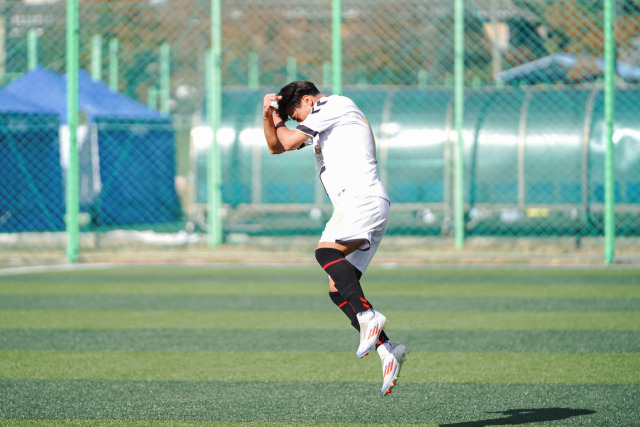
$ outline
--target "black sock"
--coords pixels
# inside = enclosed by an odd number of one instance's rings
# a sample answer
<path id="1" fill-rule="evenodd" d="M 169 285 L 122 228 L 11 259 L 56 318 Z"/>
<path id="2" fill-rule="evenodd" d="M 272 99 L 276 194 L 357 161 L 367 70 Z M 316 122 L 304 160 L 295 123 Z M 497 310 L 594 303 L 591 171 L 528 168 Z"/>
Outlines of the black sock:
<path id="1" fill-rule="evenodd" d="M 333 280 L 336 288 L 342 296 L 352 307 L 356 314 L 368 310 L 371 306 L 365 297 L 358 279 L 358 270 L 345 258 L 345 254 L 341 250 L 330 248 L 318 248 L 315 253 L 317 261 L 321 266 Z"/>
<path id="2" fill-rule="evenodd" d="M 339 292 L 329 292 L 329 296 L 336 306 L 341 309 L 351 322 L 352 326 L 359 332 L 360 328 L 358 320 L 356 315 L 350 304 L 345 300 Z M 380 334 L 379 339 L 375 346 L 376 350 L 379 345 L 388 340 L 388 338 L 384 330 Z"/>
<path id="3" fill-rule="evenodd" d="M 359 322 L 358 322 L 356 314 L 349 303 L 345 300 L 339 292 L 328 292 L 331 299 L 338 308 L 340 308 L 349 319 L 353 327 L 359 332 L 360 330 Z"/>

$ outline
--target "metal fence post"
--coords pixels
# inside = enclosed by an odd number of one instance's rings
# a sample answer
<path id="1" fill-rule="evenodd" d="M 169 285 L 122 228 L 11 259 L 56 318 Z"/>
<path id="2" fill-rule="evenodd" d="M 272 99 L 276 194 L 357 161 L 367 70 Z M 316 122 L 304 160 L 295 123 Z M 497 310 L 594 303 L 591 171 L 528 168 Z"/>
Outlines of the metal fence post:
<path id="1" fill-rule="evenodd" d="M 212 138 L 208 153 L 208 214 L 207 218 L 208 234 L 208 245 L 213 248 L 219 246 L 223 242 L 221 213 L 222 197 L 221 187 L 222 181 L 220 150 L 218 145 L 217 134 L 221 119 L 221 0 L 211 0 L 211 49 L 207 64 L 208 71 L 207 120 L 212 132 Z"/>
<path id="2" fill-rule="evenodd" d="M 258 53 L 254 52 L 248 52 L 248 87 L 251 89 L 255 89 L 259 88 L 260 72 L 259 67 L 260 61 L 260 57 Z"/>
<path id="3" fill-rule="evenodd" d="M 118 78 L 119 67 L 118 60 L 119 42 L 117 38 L 114 38 L 109 41 L 109 86 L 114 92 L 118 90 L 119 83 Z"/>
<path id="4" fill-rule="evenodd" d="M 37 29 L 31 28 L 27 34 L 28 58 L 28 71 L 33 70 L 38 64 L 38 40 Z"/>
<path id="5" fill-rule="evenodd" d="M 614 36 L 613 32 L 614 16 L 614 0 L 605 0 L 604 7 L 605 71 L 604 75 L 605 83 L 604 93 L 605 99 L 604 111 L 605 119 L 605 142 L 606 146 L 605 153 L 604 171 L 605 201 L 605 264 L 608 265 L 612 263 L 614 259 L 615 237 L 615 184 L 613 140 L 615 85 L 614 81 L 616 57 Z"/>
<path id="6" fill-rule="evenodd" d="M 341 0 L 332 0 L 332 92 L 335 94 L 342 94 L 342 4 Z"/>
<path id="7" fill-rule="evenodd" d="M 160 50 L 160 67 L 161 71 L 160 80 L 160 111 L 165 114 L 170 114 L 170 64 L 171 50 L 168 43 L 163 43 Z"/>
<path id="8" fill-rule="evenodd" d="M 102 76 L 102 38 L 100 34 L 95 34 L 91 40 L 91 76 L 94 81 L 100 81 Z"/>
<path id="9" fill-rule="evenodd" d="M 66 22 L 67 30 L 66 51 L 67 103 L 66 107 L 69 132 L 69 162 L 66 179 L 66 223 L 67 241 L 66 254 L 68 262 L 76 262 L 79 254 L 79 225 L 78 221 L 79 213 L 79 159 L 77 145 L 78 106 L 79 30 L 78 7 L 78 0 L 67 0 L 67 13 Z"/>
<path id="10" fill-rule="evenodd" d="M 462 128 L 464 115 L 464 0 L 456 0 L 454 8 L 455 22 L 454 26 L 455 28 L 454 91 L 454 124 L 456 137 L 454 147 L 454 157 L 455 167 L 454 172 L 455 176 L 454 183 L 454 225 L 455 245 L 458 250 L 462 249 L 464 242 L 464 177 Z"/>

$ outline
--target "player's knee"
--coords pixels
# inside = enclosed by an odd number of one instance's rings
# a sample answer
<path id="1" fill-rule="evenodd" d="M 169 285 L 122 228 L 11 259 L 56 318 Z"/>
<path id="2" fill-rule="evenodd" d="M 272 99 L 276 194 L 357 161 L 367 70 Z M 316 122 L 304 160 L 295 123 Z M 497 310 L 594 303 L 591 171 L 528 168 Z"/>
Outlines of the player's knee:
<path id="1" fill-rule="evenodd" d="M 331 248 L 318 248 L 315 252 L 315 256 L 317 261 L 322 268 L 326 270 L 327 267 L 333 263 L 340 260 L 345 259 L 345 253 L 337 249 Z"/>

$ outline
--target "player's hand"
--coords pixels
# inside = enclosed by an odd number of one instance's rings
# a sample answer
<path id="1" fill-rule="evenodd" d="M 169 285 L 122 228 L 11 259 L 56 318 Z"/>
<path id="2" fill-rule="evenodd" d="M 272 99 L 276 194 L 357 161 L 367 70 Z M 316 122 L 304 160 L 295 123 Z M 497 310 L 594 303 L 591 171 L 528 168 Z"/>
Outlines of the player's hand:
<path id="1" fill-rule="evenodd" d="M 271 116 L 276 110 L 272 105 L 273 102 L 277 103 L 282 97 L 274 93 L 270 93 L 272 94 L 267 94 L 264 96 L 263 103 L 263 116 L 265 119 Z"/>

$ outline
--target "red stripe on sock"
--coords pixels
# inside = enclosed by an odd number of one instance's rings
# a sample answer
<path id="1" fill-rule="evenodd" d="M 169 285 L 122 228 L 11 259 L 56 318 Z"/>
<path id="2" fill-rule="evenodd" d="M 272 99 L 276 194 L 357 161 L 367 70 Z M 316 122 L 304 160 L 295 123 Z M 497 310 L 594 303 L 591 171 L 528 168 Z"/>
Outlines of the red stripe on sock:
<path id="1" fill-rule="evenodd" d="M 337 306 L 340 308 L 342 308 L 346 303 L 347 305 L 347 301 L 345 301 L 339 305 Z"/>
<path id="2" fill-rule="evenodd" d="M 346 259 L 347 258 L 342 258 L 328 263 L 322 267 L 325 271 L 326 269 L 326 268 L 336 263 L 341 261 L 345 261 Z"/>

